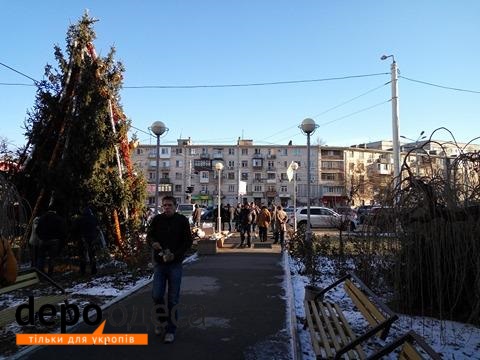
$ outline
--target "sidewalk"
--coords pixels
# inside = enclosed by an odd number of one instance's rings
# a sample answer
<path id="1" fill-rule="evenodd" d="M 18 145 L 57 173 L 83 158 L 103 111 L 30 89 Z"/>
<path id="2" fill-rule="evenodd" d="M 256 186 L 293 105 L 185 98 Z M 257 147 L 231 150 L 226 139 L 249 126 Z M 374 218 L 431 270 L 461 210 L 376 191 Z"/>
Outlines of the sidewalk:
<path id="1" fill-rule="evenodd" d="M 271 248 L 236 248 L 240 240 L 236 237 L 231 237 L 226 242 L 226 246 L 215 255 L 200 256 L 198 260 L 185 266 L 182 288 L 179 326 L 174 344 L 163 344 L 160 338 L 154 335 L 150 317 L 152 305 L 151 294 L 151 284 L 142 289 L 104 311 L 103 318 L 107 320 L 104 333 L 149 333 L 149 346 L 57 346 L 43 347 L 23 358 L 40 359 L 64 358 L 84 360 L 89 358 L 140 359 L 254 359 L 292 359 L 292 350 L 290 329 L 288 323 L 287 301 L 285 296 L 282 257 L 279 246 L 275 245 Z M 75 333 L 91 333 L 95 329 L 91 326 L 81 325 L 76 329 Z"/>

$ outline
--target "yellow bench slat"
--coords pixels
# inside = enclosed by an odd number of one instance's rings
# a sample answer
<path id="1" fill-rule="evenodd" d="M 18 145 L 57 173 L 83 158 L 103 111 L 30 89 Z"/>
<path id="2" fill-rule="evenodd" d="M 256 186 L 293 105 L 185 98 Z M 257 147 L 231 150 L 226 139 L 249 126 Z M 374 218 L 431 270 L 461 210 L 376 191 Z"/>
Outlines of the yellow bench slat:
<path id="1" fill-rule="evenodd" d="M 360 310 L 372 327 L 374 327 L 387 319 L 385 317 L 377 308 L 366 296 L 363 292 L 348 279 L 345 282 L 345 289 L 348 294 L 355 304 L 358 309 Z"/>
<path id="2" fill-rule="evenodd" d="M 39 308 L 43 305 L 47 304 L 58 305 L 58 303 L 65 301 L 66 297 L 65 295 L 48 295 L 46 296 L 42 296 L 34 299 L 35 304 L 34 307 L 34 313 L 38 312 Z M 0 311 L 0 326 L 4 326 L 11 323 L 15 320 L 15 314 L 18 307 L 11 307 Z M 26 314 L 25 309 L 21 314 Z"/>
<path id="3" fill-rule="evenodd" d="M 403 345 L 401 353 L 399 355 L 399 359 L 410 360 L 422 360 L 423 358 L 417 350 L 407 341 Z"/>

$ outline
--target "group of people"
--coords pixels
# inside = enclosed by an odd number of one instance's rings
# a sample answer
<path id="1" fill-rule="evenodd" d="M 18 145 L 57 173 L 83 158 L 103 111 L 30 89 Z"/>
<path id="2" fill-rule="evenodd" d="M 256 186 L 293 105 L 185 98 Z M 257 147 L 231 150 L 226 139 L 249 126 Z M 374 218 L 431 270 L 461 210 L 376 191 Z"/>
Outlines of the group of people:
<path id="1" fill-rule="evenodd" d="M 253 203 L 244 202 L 240 209 L 237 222 L 237 229 L 240 233 L 240 237 L 241 241 L 240 246 L 244 246 L 246 240 L 246 247 L 251 247 L 251 238 L 257 238 L 257 226 L 258 228 L 258 237 L 261 242 L 266 242 L 268 237 L 268 231 L 270 227 L 273 234 L 274 244 L 280 243 L 283 249 L 285 242 L 285 233 L 288 220 L 288 216 L 281 205 L 272 204 L 270 210 L 265 205 L 259 206 L 252 202 Z"/>
<path id="2" fill-rule="evenodd" d="M 274 244 L 280 243 L 283 247 L 285 239 L 286 225 L 288 221 L 288 217 L 282 206 L 273 204 L 269 208 L 265 205 L 259 206 L 253 202 L 244 202 L 243 204 L 239 204 L 235 207 L 229 204 L 220 207 L 220 218 L 222 231 L 226 229 L 228 224 L 228 232 L 240 232 L 241 243 L 240 246 L 244 246 L 251 247 L 251 240 L 257 238 L 263 242 L 267 241 L 268 231 L 270 228 L 274 239 Z M 202 210 L 197 203 L 192 215 L 193 221 L 195 226 L 200 226 Z M 215 223 L 215 228 L 218 228 L 218 206 L 214 211 L 213 219 Z"/>
<path id="3" fill-rule="evenodd" d="M 38 217 L 33 220 L 32 229 L 29 242 L 32 252 L 32 265 L 41 271 L 45 271 L 46 265 L 48 274 L 52 274 L 57 261 L 69 237 L 73 240 L 78 250 L 79 262 L 79 271 L 81 275 L 85 274 L 87 262 L 90 262 L 90 271 L 92 275 L 97 273 L 96 256 L 97 249 L 105 245 L 105 241 L 101 232 L 97 219 L 88 205 L 79 216 L 74 217 L 71 223 L 70 232 L 67 226 L 67 222 L 65 218 L 61 216 L 57 205 L 51 204 L 46 213 Z"/>

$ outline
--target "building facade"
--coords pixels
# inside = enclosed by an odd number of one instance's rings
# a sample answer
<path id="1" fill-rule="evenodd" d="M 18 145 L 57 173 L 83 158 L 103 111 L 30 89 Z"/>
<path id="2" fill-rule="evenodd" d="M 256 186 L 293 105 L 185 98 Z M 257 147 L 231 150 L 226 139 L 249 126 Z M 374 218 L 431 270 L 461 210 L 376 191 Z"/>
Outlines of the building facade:
<path id="1" fill-rule="evenodd" d="M 218 172 L 214 166 L 220 161 L 223 165 L 223 169 L 220 173 L 220 192 L 222 204 L 232 205 L 245 201 L 268 205 L 272 203 L 290 206 L 295 202 L 299 206 L 307 204 L 307 145 L 257 145 L 251 140 L 238 139 L 236 144 L 224 145 L 194 144 L 190 138 L 178 140 L 176 145 L 160 145 L 159 183 L 159 196 L 173 195 L 179 203 L 196 203 L 208 206 L 216 205 L 218 197 Z M 390 186 L 393 175 L 393 163 L 391 142 L 380 141 L 348 147 L 311 146 L 310 181 L 310 197 L 312 205 L 324 205 L 330 207 L 346 205 L 354 206 L 377 203 L 383 188 Z M 445 166 L 445 155 L 454 156 L 456 151 L 444 148 L 439 149 L 430 144 L 421 151 L 411 152 L 413 144 L 403 144 L 401 162 L 420 175 L 426 175 Z M 148 183 L 148 205 L 152 206 L 155 201 L 156 175 L 156 145 L 139 145 L 132 154 L 132 160 L 138 169 L 144 173 Z M 289 181 L 287 171 L 292 162 L 298 163 L 298 169 L 294 174 L 294 179 Z M 474 149 L 480 148 L 475 144 Z"/>

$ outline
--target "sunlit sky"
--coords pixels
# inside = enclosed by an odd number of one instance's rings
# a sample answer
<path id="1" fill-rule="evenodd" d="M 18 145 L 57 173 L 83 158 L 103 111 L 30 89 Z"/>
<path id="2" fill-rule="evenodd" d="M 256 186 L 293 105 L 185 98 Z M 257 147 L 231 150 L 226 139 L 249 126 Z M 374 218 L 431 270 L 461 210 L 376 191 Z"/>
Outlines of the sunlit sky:
<path id="1" fill-rule="evenodd" d="M 143 144 L 155 141 L 146 133 L 155 120 L 162 120 L 170 130 L 161 140 L 163 144 L 174 144 L 178 138 L 192 137 L 193 143 L 234 144 L 238 138 L 253 139 L 255 144 L 305 144 L 306 140 L 297 127 L 305 117 L 312 117 L 319 126 L 312 139 L 334 147 L 392 138 L 390 71 L 391 58 L 381 62 L 381 55 L 394 55 L 400 71 L 399 87 L 399 134 L 415 140 L 423 130 L 428 136 L 438 127 L 447 127 L 459 142 L 467 142 L 480 135 L 478 116 L 480 108 L 480 92 L 478 62 L 480 55 L 480 0 L 371 1 L 285 1 L 166 0 L 160 1 L 32 1 L 2 1 L 0 28 L 3 36 L 0 62 L 38 80 L 42 78 L 46 63 L 55 65 L 52 45 L 57 44 L 64 48 L 67 27 L 79 20 L 86 8 L 97 19 L 95 48 L 100 55 L 106 55 L 111 45 L 117 49 L 116 59 L 125 65 L 124 86 L 238 85 L 307 80 L 343 79 L 256 86 L 138 89 L 126 88 L 121 91 L 121 105 Z M 35 87 L 3 84 L 32 84 L 31 80 L 0 65 L 0 134 L 17 147 L 25 143 L 22 129 L 27 110 L 32 108 L 35 98 Z M 457 91 L 411 81 L 416 80 L 467 91 Z M 434 138 L 452 140 L 446 131 L 435 133 Z"/>

